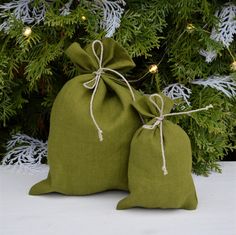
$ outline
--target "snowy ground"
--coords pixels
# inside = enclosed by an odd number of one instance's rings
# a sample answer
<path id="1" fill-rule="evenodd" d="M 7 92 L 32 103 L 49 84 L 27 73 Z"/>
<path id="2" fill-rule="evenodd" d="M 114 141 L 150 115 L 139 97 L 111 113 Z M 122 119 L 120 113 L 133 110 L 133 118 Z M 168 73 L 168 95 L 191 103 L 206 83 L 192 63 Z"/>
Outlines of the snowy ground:
<path id="1" fill-rule="evenodd" d="M 40 173 L 33 175 L 29 175 L 15 172 L 0 166 L 0 235 L 55 235 L 53 234 L 61 235 L 67 234 L 74 235 L 140 235 L 176 235 L 180 234 L 195 235 L 236 235 L 236 162 L 222 162 L 223 174 L 218 174 L 214 173 L 209 177 L 204 177 L 194 176 L 194 180 L 196 185 L 199 201 L 199 205 L 196 211 L 175 210 L 141 209 L 133 209 L 122 211 L 115 210 L 117 202 L 127 194 L 123 192 L 109 192 L 88 196 L 79 197 L 75 196 L 71 197 L 54 194 L 42 196 L 30 196 L 27 194 L 29 189 L 33 184 L 46 177 L 47 173 L 47 167 Z"/>

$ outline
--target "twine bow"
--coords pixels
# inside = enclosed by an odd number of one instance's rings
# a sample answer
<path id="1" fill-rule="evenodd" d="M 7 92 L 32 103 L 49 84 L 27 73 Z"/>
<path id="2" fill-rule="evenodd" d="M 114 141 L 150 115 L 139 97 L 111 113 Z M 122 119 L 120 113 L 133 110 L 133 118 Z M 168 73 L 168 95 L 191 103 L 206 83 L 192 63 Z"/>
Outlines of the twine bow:
<path id="1" fill-rule="evenodd" d="M 108 68 L 106 68 L 102 67 L 103 57 L 103 52 L 104 50 L 102 42 L 98 40 L 95 40 L 92 44 L 92 50 L 94 55 L 98 62 L 98 66 L 99 66 L 98 70 L 94 72 L 95 76 L 94 78 L 87 82 L 83 83 L 84 87 L 93 91 L 90 102 L 90 114 L 93 122 L 96 127 L 98 132 L 98 136 L 100 141 L 103 141 L 103 132 L 99 125 L 98 124 L 95 118 L 93 110 L 93 104 L 94 100 L 98 87 L 101 77 L 102 73 L 109 71 L 117 75 L 121 78 L 122 78 L 128 87 L 130 91 L 133 101 L 135 101 L 135 97 L 132 89 L 130 85 L 123 75 L 118 72 L 115 70 Z M 100 55 L 101 56 L 98 56 L 95 50 L 95 45 L 96 43 L 99 44 L 101 50 Z"/>
<path id="2" fill-rule="evenodd" d="M 162 170 L 164 175 L 167 175 L 168 173 L 166 165 L 166 161 L 164 145 L 163 134 L 163 119 L 164 121 L 165 117 L 172 116 L 187 114 L 198 112 L 202 111 L 207 110 L 214 107 L 211 105 L 207 106 L 204 108 L 197 109 L 184 112 L 173 113 L 163 114 L 164 106 L 164 101 L 162 97 L 158 94 L 152 94 L 154 95 L 150 95 L 149 98 L 150 102 L 156 107 L 159 112 L 160 116 L 155 117 L 156 121 L 152 124 L 148 125 L 149 124 L 143 125 L 144 130 L 145 129 L 152 130 L 156 128 L 159 124 L 160 128 L 160 140 L 162 156 L 162 163 L 163 161 Z M 158 97 L 160 99 L 161 103 L 161 107 L 160 108 L 156 102 L 155 103 L 154 97 Z"/>

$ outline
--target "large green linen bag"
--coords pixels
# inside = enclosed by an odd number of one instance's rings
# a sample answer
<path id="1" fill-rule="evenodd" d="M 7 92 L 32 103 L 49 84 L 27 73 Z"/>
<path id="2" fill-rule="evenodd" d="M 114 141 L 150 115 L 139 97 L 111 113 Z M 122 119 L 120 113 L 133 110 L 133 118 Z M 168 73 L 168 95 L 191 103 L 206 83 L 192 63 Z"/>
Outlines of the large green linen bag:
<path id="1" fill-rule="evenodd" d="M 117 209 L 125 209 L 133 207 L 156 208 L 172 208 L 195 209 L 197 205 L 197 198 L 195 189 L 191 174 L 192 164 L 192 160 L 191 145 L 189 137 L 181 127 L 167 120 L 168 115 L 179 115 L 198 111 L 185 112 L 169 114 L 173 106 L 173 101 L 163 95 L 154 94 L 149 97 L 143 97 L 137 100 L 133 105 L 139 113 L 149 120 L 147 124 L 137 130 L 132 140 L 131 145 L 128 173 L 129 188 L 130 194 L 118 203 Z M 209 107 L 198 110 L 199 111 L 208 109 Z"/>
<path id="2" fill-rule="evenodd" d="M 30 191 L 31 195 L 43 194 L 53 192 L 57 192 L 68 195 L 85 195 L 112 189 L 127 190 L 128 179 L 127 175 L 128 161 L 131 140 L 133 135 L 141 124 L 140 118 L 130 104 L 140 94 L 131 88 L 120 72 L 125 72 L 134 67 L 134 63 L 123 48 L 118 45 L 113 39 L 104 39 L 102 42 L 97 40 L 83 50 L 78 43 L 74 43 L 67 49 L 66 53 L 78 67 L 81 75 L 67 82 L 57 96 L 52 109 L 50 121 L 50 129 L 48 147 L 48 162 L 50 169 L 47 179 L 44 180 L 33 186 Z"/>

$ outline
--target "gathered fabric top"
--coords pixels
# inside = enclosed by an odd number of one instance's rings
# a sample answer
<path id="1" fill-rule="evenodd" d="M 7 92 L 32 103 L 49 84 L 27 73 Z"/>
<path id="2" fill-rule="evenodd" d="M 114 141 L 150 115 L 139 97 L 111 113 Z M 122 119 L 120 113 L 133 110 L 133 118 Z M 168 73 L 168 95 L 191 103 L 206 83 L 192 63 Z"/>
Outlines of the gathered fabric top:
<path id="1" fill-rule="evenodd" d="M 101 53 L 103 53 L 103 58 L 102 62 L 101 67 L 105 68 L 109 68 L 115 70 L 120 73 L 126 72 L 135 67 L 135 64 L 125 49 L 121 46 L 114 40 L 110 38 L 106 38 L 101 40 L 103 47 L 103 52 L 99 44 L 95 44 L 94 47 L 97 56 L 100 57 Z M 99 63 L 94 53 L 93 48 L 93 43 L 90 44 L 83 49 L 78 42 L 73 42 L 65 52 L 70 59 L 77 65 L 80 74 L 88 74 L 98 70 L 100 67 Z"/>

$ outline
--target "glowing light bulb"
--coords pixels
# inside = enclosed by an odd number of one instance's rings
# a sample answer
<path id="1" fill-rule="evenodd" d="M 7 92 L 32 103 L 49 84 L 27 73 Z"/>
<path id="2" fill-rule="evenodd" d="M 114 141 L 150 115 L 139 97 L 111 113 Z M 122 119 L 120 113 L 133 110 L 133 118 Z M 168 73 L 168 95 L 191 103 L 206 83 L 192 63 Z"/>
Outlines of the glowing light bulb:
<path id="1" fill-rule="evenodd" d="M 193 24 L 189 23 L 186 28 L 189 33 L 190 31 L 190 33 L 194 31 L 195 27 Z"/>
<path id="2" fill-rule="evenodd" d="M 158 66 L 155 64 L 151 65 L 150 64 L 149 71 L 150 73 L 154 74 L 158 72 Z"/>
<path id="3" fill-rule="evenodd" d="M 231 69 L 232 71 L 236 71 L 236 61 L 234 61 L 231 65 Z"/>
<path id="4" fill-rule="evenodd" d="M 24 27 L 23 34 L 25 37 L 29 37 L 31 35 L 32 31 L 33 30 L 29 27 L 26 27 L 25 29 Z"/>
<path id="5" fill-rule="evenodd" d="M 83 15 L 81 18 L 83 21 L 87 20 L 86 16 Z"/>

